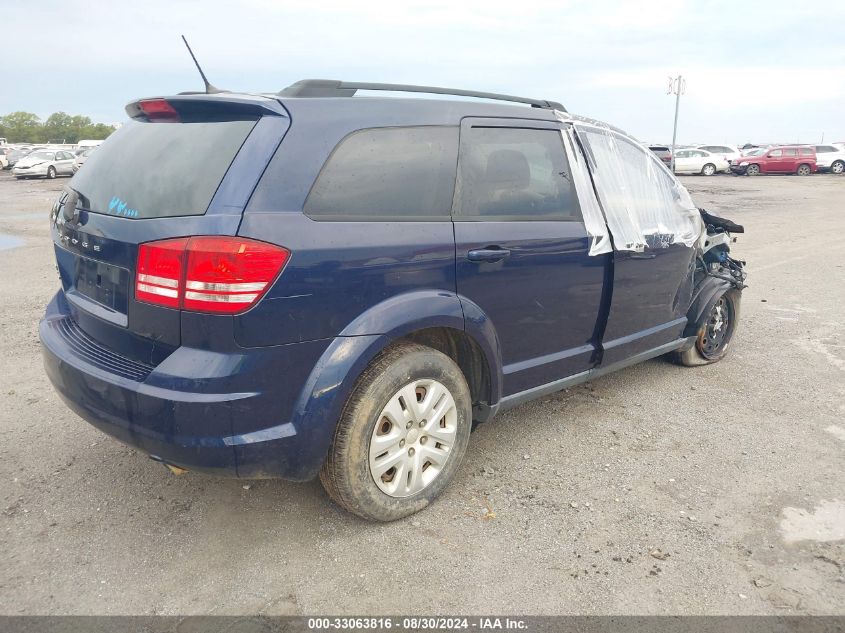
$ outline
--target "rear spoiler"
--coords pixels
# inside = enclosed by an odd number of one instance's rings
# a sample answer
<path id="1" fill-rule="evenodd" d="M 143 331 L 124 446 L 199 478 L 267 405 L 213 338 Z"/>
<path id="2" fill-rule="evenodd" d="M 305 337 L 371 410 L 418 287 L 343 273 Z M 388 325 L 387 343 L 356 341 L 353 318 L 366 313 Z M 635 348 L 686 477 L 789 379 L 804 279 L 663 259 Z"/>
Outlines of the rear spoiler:
<path id="1" fill-rule="evenodd" d="M 152 122 L 207 122 L 257 119 L 263 116 L 289 116 L 279 101 L 265 97 L 226 93 L 212 95 L 196 94 L 146 98 L 131 102 L 125 106 L 125 110 L 130 119 Z"/>

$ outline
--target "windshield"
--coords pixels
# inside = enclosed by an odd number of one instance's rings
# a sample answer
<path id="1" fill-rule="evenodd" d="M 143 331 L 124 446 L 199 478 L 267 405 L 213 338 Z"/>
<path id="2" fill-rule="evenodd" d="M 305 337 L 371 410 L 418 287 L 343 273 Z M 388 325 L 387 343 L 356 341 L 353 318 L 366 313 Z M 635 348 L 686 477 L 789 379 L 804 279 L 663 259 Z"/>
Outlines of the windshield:
<path id="1" fill-rule="evenodd" d="M 92 211 L 132 218 L 153 218 L 204 214 L 226 171 L 254 125 L 256 121 L 237 121 L 190 123 L 155 123 L 130 121 L 114 133 L 90 155 L 85 168 L 74 176 L 71 186 L 85 198 L 84 204 Z"/>
<path id="2" fill-rule="evenodd" d="M 28 157 L 29 158 L 47 160 L 53 160 L 55 155 L 53 152 L 37 151 L 30 154 Z"/>

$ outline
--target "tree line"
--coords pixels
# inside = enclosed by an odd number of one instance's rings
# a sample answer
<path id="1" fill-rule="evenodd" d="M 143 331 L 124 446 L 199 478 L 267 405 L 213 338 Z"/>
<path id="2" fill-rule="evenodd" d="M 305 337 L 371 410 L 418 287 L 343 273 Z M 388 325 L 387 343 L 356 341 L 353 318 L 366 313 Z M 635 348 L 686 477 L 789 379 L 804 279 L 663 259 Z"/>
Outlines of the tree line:
<path id="1" fill-rule="evenodd" d="M 8 143 L 38 143 L 59 142 L 73 144 L 83 139 L 99 140 L 104 139 L 115 130 L 113 126 L 100 123 L 93 123 L 89 117 L 58 112 L 51 114 L 43 123 L 38 116 L 32 113 L 18 111 L 0 117 L 0 137 L 5 137 Z"/>

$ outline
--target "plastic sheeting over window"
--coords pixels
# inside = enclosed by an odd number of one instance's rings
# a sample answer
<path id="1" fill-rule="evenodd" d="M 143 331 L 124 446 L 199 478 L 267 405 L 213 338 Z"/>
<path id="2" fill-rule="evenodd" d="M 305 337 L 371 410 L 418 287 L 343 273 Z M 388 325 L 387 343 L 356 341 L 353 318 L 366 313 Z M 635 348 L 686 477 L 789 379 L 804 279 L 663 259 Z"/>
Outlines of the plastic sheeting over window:
<path id="1" fill-rule="evenodd" d="M 571 128 L 567 128 L 563 133 L 564 145 L 572 176 L 572 182 L 575 188 L 579 201 L 586 231 L 592 238 L 589 254 L 593 256 L 611 252 L 613 248 L 608 229 L 594 191 L 588 167 L 584 156 L 578 148 Z"/>
<path id="2" fill-rule="evenodd" d="M 616 250 L 642 251 L 648 248 L 666 248 L 674 244 L 682 244 L 691 248 L 700 237 L 703 227 L 699 213 L 688 192 L 647 150 L 632 140 L 610 128 L 592 124 L 575 123 L 577 134 L 589 156 L 591 170 L 607 224 Z"/>

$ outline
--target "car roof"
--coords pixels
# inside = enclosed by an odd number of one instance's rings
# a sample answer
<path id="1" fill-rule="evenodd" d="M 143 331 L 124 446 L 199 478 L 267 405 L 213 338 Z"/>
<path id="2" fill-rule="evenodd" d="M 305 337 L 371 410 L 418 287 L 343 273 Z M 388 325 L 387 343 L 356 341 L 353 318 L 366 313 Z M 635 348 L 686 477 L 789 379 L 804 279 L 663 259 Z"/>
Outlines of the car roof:
<path id="1" fill-rule="evenodd" d="M 615 132 L 636 142 L 641 143 L 636 137 L 617 127 L 601 121 L 567 112 L 556 102 L 533 100 L 528 101 L 545 104 L 541 106 L 524 103 L 514 103 L 503 100 L 494 101 L 465 94 L 455 98 L 424 98 L 401 96 L 290 96 L 279 93 L 221 92 L 216 93 L 184 92 L 170 96 L 145 97 L 126 104 L 126 110 L 131 119 L 141 114 L 140 101 L 161 100 L 230 102 L 253 112 L 280 113 L 286 111 L 294 119 L 301 121 L 310 119 L 315 122 L 341 122 L 350 130 L 372 127 L 440 125 L 460 125 L 463 119 L 469 117 L 569 122 L 598 127 L 603 130 Z"/>

